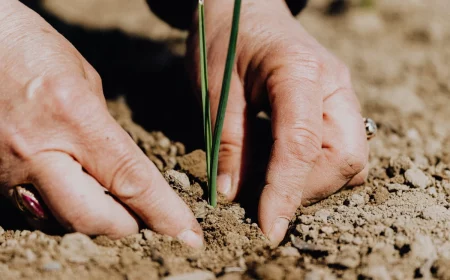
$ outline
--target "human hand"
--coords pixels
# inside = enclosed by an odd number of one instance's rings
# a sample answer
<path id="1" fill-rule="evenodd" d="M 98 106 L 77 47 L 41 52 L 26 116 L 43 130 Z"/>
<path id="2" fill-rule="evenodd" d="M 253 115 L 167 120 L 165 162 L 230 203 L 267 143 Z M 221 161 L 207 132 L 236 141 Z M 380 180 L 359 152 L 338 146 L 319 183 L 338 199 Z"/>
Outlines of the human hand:
<path id="1" fill-rule="evenodd" d="M 290 221 L 299 206 L 315 202 L 333 193 L 345 185 L 361 185 L 367 176 L 368 145 L 359 103 L 352 89 L 349 71 L 346 66 L 326 50 L 304 30 L 298 21 L 292 17 L 283 0 L 250 0 L 243 2 L 235 66 L 232 78 L 219 156 L 219 189 L 230 199 L 234 199 L 240 189 L 246 166 L 252 167 L 251 159 L 243 157 L 249 148 L 246 135 L 250 130 L 248 118 L 256 118 L 247 112 L 259 112 L 270 104 L 273 144 L 264 187 L 259 202 L 259 221 L 262 230 L 275 245 L 283 239 Z M 230 31 L 233 1 L 219 2 L 212 1 L 205 4 L 210 94 L 213 123 L 217 111 Z M 189 45 L 194 73 L 199 73 L 196 26 L 194 23 Z M 199 82 L 199 77 L 193 78 Z"/>
<path id="2" fill-rule="evenodd" d="M 191 211 L 165 181 L 157 169 L 135 144 L 126 132 L 119 126 L 108 112 L 102 90 L 101 80 L 96 72 L 71 44 L 67 41 L 39 16 L 16 0 L 3 0 L 0 4 L 0 132 L 0 192 L 8 196 L 14 186 L 30 183 L 35 187 L 53 215 L 67 229 L 91 235 L 103 234 L 115 238 L 139 232 L 138 218 L 155 231 L 177 237 L 194 247 L 202 246 L 203 239 L 201 229 Z M 105 188 L 115 197 L 105 194 Z"/>

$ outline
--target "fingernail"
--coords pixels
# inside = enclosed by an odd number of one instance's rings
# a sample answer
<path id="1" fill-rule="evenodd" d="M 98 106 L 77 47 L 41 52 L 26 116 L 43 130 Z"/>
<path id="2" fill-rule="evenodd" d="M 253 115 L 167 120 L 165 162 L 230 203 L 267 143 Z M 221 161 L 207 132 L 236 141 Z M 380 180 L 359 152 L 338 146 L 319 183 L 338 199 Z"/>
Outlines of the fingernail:
<path id="1" fill-rule="evenodd" d="M 283 217 L 278 217 L 274 222 L 268 234 L 268 237 L 270 241 L 273 245 L 277 245 L 283 240 L 288 228 L 289 224 L 289 220 Z"/>
<path id="2" fill-rule="evenodd" d="M 230 195 L 231 187 L 231 176 L 227 174 L 220 174 L 217 179 L 218 184 L 220 192 L 226 196 L 228 196 Z"/>
<path id="3" fill-rule="evenodd" d="M 197 234 L 193 231 L 189 229 L 182 231 L 178 236 L 177 238 L 188 245 L 195 248 L 201 248 L 204 246 L 203 239 L 202 237 Z"/>

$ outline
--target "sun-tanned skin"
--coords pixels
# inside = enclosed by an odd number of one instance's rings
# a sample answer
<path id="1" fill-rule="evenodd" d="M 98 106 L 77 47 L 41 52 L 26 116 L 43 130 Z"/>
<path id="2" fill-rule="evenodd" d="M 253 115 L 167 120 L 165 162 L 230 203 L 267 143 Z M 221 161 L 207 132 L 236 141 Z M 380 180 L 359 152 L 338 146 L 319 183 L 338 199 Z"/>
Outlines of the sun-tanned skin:
<path id="1" fill-rule="evenodd" d="M 1 0 L 0 6 L 0 189 L 6 196 L 10 187 L 25 183 L 33 183 L 56 219 L 66 228 L 89 234 L 105 234 L 115 238 L 134 233 L 139 229 L 137 217 L 155 231 L 177 237 L 193 247 L 201 247 L 203 243 L 202 231 L 191 211 L 169 186 L 155 167 L 108 112 L 99 75 L 72 45 L 39 16 L 16 0 Z M 234 71 L 220 152 L 219 189 L 232 200 L 238 192 L 243 159 L 244 137 L 246 130 L 246 108 L 261 109 L 265 103 L 271 108 L 273 144 L 265 185 L 259 204 L 259 222 L 263 231 L 275 245 L 279 243 L 285 234 L 289 220 L 301 204 L 306 204 L 327 196 L 345 185 L 361 184 L 365 179 L 368 148 L 358 100 L 353 92 L 348 69 L 309 35 L 292 15 L 284 0 L 247 0 L 243 2 L 236 66 Z M 234 0 L 206 1 L 206 12 L 212 113 L 214 117 L 217 106 Z M 196 54 L 196 28 L 191 31 L 190 54 Z M 105 194 L 103 187 L 116 196 L 120 203 Z M 189 57 L 192 66 L 196 67 L 197 58 Z"/>

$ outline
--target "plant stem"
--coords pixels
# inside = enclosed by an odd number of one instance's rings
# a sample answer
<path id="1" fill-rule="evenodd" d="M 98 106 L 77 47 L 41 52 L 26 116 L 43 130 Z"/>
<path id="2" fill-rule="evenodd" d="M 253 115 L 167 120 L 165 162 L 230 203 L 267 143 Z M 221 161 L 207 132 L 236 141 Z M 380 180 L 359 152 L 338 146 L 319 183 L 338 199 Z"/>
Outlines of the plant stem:
<path id="1" fill-rule="evenodd" d="M 222 132 L 226 109 L 230 87 L 236 52 L 237 39 L 238 35 L 240 14 L 241 4 L 241 0 L 235 0 L 234 5 L 232 23 L 231 31 L 226 62 L 222 84 L 222 86 L 219 104 L 214 131 L 213 146 L 212 152 L 211 175 L 209 184 L 210 188 L 210 204 L 215 208 L 217 204 L 217 182 L 218 162 L 220 143 Z"/>
<path id="2" fill-rule="evenodd" d="M 204 138 L 205 143 L 206 157 L 207 172 L 208 180 L 211 176 L 211 160 L 212 138 L 212 131 L 209 94 L 208 80 L 207 63 L 206 38 L 205 27 L 204 4 L 204 0 L 199 0 L 198 10 L 199 16 L 199 35 L 200 57 L 201 79 L 202 102 L 203 116 Z"/>

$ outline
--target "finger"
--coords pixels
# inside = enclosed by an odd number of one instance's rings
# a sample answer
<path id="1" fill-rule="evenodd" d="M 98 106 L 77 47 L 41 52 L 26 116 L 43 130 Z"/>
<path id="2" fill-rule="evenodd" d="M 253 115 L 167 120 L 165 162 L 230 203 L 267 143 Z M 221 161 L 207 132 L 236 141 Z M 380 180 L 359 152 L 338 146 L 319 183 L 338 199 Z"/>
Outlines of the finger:
<path id="1" fill-rule="evenodd" d="M 259 219 L 262 230 L 274 244 L 278 244 L 283 238 L 288 227 L 289 221 L 294 215 L 297 208 L 301 203 L 302 193 L 305 188 L 309 187 L 308 182 L 309 175 L 321 154 L 322 134 L 322 96 L 321 89 L 317 82 L 319 77 L 311 77 L 312 69 L 305 67 L 296 68 L 284 67 L 278 69 L 267 82 L 270 103 L 272 110 L 272 132 L 274 141 L 266 179 L 266 183 L 261 196 L 259 208 Z"/>
<path id="2" fill-rule="evenodd" d="M 361 177 L 355 178 L 355 176 L 363 171 L 366 165 L 368 156 L 368 146 L 363 119 L 360 113 L 359 104 L 351 89 L 342 88 L 336 91 L 324 100 L 323 129 L 323 149 L 324 157 L 317 165 L 311 178 L 315 178 L 312 185 L 303 192 L 302 204 L 307 205 L 316 202 L 332 194 L 350 182 L 354 178 L 355 182 L 361 182 Z"/>
<path id="3" fill-rule="evenodd" d="M 357 186 L 363 185 L 365 183 L 369 173 L 369 169 L 370 169 L 369 165 L 367 164 L 363 171 L 362 171 L 356 175 L 349 181 L 347 185 L 352 187 Z"/>
<path id="4" fill-rule="evenodd" d="M 230 97 L 227 104 L 220 146 L 218 174 L 218 185 L 219 191 L 225 195 L 228 199 L 232 200 L 235 198 L 243 178 L 240 178 L 245 174 L 244 167 L 247 165 L 242 161 L 249 158 L 245 158 L 245 151 L 246 133 L 248 124 L 246 116 L 247 112 L 246 103 L 242 85 L 236 72 L 232 77 L 230 88 Z M 215 123 L 220 94 L 215 94 L 211 101 L 213 123 Z"/>
<path id="5" fill-rule="evenodd" d="M 68 230 L 80 232 L 90 235 L 96 235 L 101 234 L 106 235 L 112 238 L 119 238 L 130 234 L 137 233 L 139 229 L 137 220 L 120 204 L 110 196 L 106 194 L 103 187 L 94 179 L 89 175 L 83 171 L 81 165 L 72 158 L 66 154 L 58 152 L 45 152 L 35 157 L 32 163 L 31 174 L 33 183 L 38 190 L 47 206 L 58 221 Z"/>
<path id="6" fill-rule="evenodd" d="M 203 237 L 201 229 L 192 212 L 189 208 L 168 184 L 154 165 L 142 152 L 125 131 L 117 124 L 104 107 L 99 107 L 91 124 L 83 127 L 80 137 L 79 161 L 94 178 L 134 212 L 150 227 L 157 232 L 176 237 L 194 247 L 203 247 Z"/>

